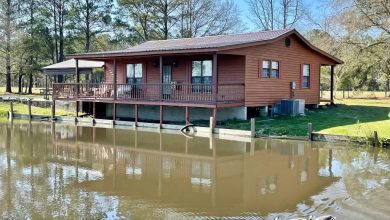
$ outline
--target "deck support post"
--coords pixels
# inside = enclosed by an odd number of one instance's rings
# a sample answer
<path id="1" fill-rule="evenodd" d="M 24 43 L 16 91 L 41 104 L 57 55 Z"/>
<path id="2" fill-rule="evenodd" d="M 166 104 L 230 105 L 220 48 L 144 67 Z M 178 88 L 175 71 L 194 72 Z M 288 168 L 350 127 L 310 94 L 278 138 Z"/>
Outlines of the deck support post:
<path id="1" fill-rule="evenodd" d="M 55 100 L 52 101 L 51 112 L 51 119 L 54 120 L 55 118 L 55 108 L 56 110 L 55 104 Z"/>
<path id="2" fill-rule="evenodd" d="M 217 98 L 218 82 L 218 57 L 217 53 L 215 53 L 213 54 L 212 71 L 212 86 L 213 84 L 214 88 L 212 88 L 212 93 L 214 102 L 217 102 Z"/>
<path id="3" fill-rule="evenodd" d="M 14 112 L 13 103 L 11 100 L 10 104 L 9 113 L 8 112 L 9 119 L 13 119 L 14 115 Z"/>
<path id="4" fill-rule="evenodd" d="M 29 118 L 31 121 L 32 117 L 32 103 L 31 99 L 28 99 L 28 112 Z"/>
<path id="5" fill-rule="evenodd" d="M 189 115 L 189 108 L 187 105 L 185 108 L 185 124 L 188 125 L 190 124 Z"/>
<path id="6" fill-rule="evenodd" d="M 216 128 L 217 118 L 217 108 L 215 108 L 217 107 L 213 108 L 213 118 L 212 125 L 212 129 Z"/>
<path id="7" fill-rule="evenodd" d="M 138 104 L 135 104 L 134 107 L 134 127 L 138 127 Z"/>
<path id="8" fill-rule="evenodd" d="M 163 128 L 162 127 L 163 121 L 163 105 L 160 105 L 160 120 L 159 129 Z"/>
<path id="9" fill-rule="evenodd" d="M 93 119 L 96 119 L 96 102 L 93 102 L 93 110 L 92 108 L 93 114 Z"/>
<path id="10" fill-rule="evenodd" d="M 250 120 L 251 130 L 251 137 L 255 137 L 256 135 L 255 120 L 255 118 L 251 118 Z"/>
<path id="11" fill-rule="evenodd" d="M 76 101 L 76 118 L 79 117 L 79 101 Z"/>
<path id="12" fill-rule="evenodd" d="M 113 120 L 112 118 L 113 122 L 113 125 L 115 125 L 116 115 L 116 103 L 113 103 L 113 107 L 112 112 L 113 110 L 112 115 L 113 113 Z"/>
<path id="13" fill-rule="evenodd" d="M 308 136 L 308 140 L 312 141 L 312 134 L 313 130 L 312 123 L 308 123 L 307 128 Z"/>
<path id="14" fill-rule="evenodd" d="M 113 59 L 114 71 L 113 70 L 114 78 L 114 95 L 113 93 L 114 97 L 113 97 L 115 101 L 116 99 L 117 101 L 117 62 L 115 58 Z"/>
<path id="15" fill-rule="evenodd" d="M 331 76 L 330 89 L 330 101 L 331 105 L 334 105 L 334 65 L 331 65 L 331 72 L 330 70 L 331 74 L 330 72 Z"/>

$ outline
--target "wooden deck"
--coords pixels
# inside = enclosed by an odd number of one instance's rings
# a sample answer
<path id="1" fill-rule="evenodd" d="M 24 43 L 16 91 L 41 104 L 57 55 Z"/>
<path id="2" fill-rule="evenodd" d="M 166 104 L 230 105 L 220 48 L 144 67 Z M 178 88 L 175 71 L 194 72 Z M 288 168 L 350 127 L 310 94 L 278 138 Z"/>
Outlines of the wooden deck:
<path id="1" fill-rule="evenodd" d="M 216 85 L 212 84 L 165 84 L 161 83 L 151 84 L 114 84 L 78 83 L 70 84 L 53 84 L 53 100 L 76 100 L 96 102 L 142 104 L 165 105 L 190 106 L 218 105 L 235 106 L 244 104 L 245 88 L 244 84 L 220 84 Z"/>

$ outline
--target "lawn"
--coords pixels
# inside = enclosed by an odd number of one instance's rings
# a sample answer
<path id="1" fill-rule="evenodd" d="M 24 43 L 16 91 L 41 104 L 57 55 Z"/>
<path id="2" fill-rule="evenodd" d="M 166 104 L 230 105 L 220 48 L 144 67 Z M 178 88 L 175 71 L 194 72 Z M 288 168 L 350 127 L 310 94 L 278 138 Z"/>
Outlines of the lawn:
<path id="1" fill-rule="evenodd" d="M 314 109 L 307 111 L 305 116 L 298 116 L 294 117 L 284 116 L 272 119 L 268 118 L 256 118 L 256 128 L 259 133 L 270 135 L 280 135 L 303 136 L 307 135 L 307 123 L 312 122 L 314 131 L 321 133 L 353 136 L 368 137 L 372 137 L 374 131 L 378 131 L 379 137 L 390 137 L 390 99 L 347 99 L 343 100 L 338 100 L 335 107 L 331 107 L 320 109 Z M 250 130 L 250 124 L 246 121 L 229 121 L 221 127 Z"/>
<path id="2" fill-rule="evenodd" d="M 44 108 L 32 106 L 32 114 L 37 115 L 51 115 L 51 108 Z M 24 104 L 18 103 L 14 103 L 14 113 L 17 114 L 28 114 L 28 106 Z M 9 103 L 1 102 L 0 103 L 0 118 L 3 117 L 7 117 L 7 112 L 9 111 L 9 107 L 10 107 Z M 71 112 L 59 109 L 56 109 L 56 116 L 73 116 L 76 114 L 73 112 Z"/>

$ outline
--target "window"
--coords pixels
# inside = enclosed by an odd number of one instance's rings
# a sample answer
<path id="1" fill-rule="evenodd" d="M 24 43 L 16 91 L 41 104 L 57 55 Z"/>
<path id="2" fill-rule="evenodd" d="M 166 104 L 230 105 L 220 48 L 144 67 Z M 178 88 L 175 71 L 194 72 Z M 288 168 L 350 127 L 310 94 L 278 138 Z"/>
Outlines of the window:
<path id="1" fill-rule="evenodd" d="M 126 83 L 129 84 L 138 84 L 142 82 L 142 64 L 127 64 L 126 69 Z"/>
<path id="2" fill-rule="evenodd" d="M 280 70 L 279 72 L 280 64 L 279 66 L 279 61 L 263 60 L 262 63 L 262 68 L 261 77 L 270 78 L 270 77 L 275 78 L 279 78 Z"/>
<path id="3" fill-rule="evenodd" d="M 262 66 L 262 77 L 269 77 L 270 75 L 270 61 L 268 60 L 264 60 Z"/>
<path id="4" fill-rule="evenodd" d="M 272 68 L 271 77 L 275 78 L 279 78 L 279 62 L 277 61 L 272 61 Z"/>
<path id="5" fill-rule="evenodd" d="M 193 85 L 192 88 L 193 92 L 211 92 L 212 85 L 212 61 L 210 60 L 205 60 L 203 61 L 193 61 L 192 64 L 192 75 L 191 80 L 192 84 L 199 84 L 197 85 Z"/>
<path id="6" fill-rule="evenodd" d="M 193 61 L 192 64 L 192 80 L 191 78 L 192 83 L 197 84 L 211 84 L 212 82 L 212 61 L 210 60 L 206 60 L 204 61 Z"/>
<path id="7" fill-rule="evenodd" d="M 310 66 L 309 64 L 305 64 L 303 65 L 302 80 L 302 87 L 305 88 L 310 88 Z"/>

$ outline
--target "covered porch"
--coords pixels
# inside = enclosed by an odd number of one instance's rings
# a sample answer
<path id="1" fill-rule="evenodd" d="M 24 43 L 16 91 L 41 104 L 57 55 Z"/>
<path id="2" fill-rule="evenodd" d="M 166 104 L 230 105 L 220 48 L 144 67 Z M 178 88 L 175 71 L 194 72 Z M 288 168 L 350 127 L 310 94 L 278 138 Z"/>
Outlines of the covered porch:
<path id="1" fill-rule="evenodd" d="M 125 57 L 98 59 L 105 62 L 104 79 L 102 83 L 80 83 L 80 75 L 79 60 L 76 59 L 76 83 L 57 83 L 53 85 L 53 99 L 61 100 L 59 99 L 82 101 L 116 102 L 134 104 L 134 103 L 161 104 L 161 102 L 170 103 L 173 105 L 194 105 L 198 104 L 202 106 L 207 105 L 215 106 L 225 104 L 239 106 L 244 104 L 245 88 L 244 84 L 245 66 L 245 56 L 223 55 L 214 54 L 176 55 L 137 57 Z"/>

